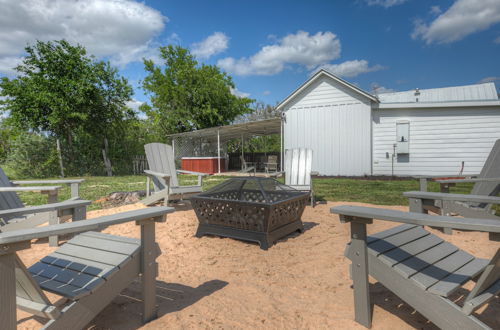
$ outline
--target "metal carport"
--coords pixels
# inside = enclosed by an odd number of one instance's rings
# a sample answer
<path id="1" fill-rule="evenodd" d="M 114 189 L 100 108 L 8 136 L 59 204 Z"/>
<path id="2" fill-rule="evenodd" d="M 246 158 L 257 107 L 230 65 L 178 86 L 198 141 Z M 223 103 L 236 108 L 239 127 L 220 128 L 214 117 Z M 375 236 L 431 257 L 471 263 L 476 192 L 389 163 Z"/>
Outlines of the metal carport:
<path id="1" fill-rule="evenodd" d="M 242 139 L 242 147 L 243 146 L 245 138 L 255 136 L 263 136 L 275 134 L 280 134 L 281 148 L 280 147 L 281 157 L 281 168 L 283 168 L 283 124 L 281 118 L 268 119 L 241 123 L 231 125 L 221 126 L 180 133 L 167 135 L 172 139 L 172 146 L 175 154 L 176 139 L 183 139 L 187 138 L 192 139 L 198 139 L 212 142 L 217 144 L 218 170 L 219 174 L 221 172 L 220 163 L 221 145 L 233 139 Z M 243 154 L 243 148 L 242 149 L 242 156 Z"/>

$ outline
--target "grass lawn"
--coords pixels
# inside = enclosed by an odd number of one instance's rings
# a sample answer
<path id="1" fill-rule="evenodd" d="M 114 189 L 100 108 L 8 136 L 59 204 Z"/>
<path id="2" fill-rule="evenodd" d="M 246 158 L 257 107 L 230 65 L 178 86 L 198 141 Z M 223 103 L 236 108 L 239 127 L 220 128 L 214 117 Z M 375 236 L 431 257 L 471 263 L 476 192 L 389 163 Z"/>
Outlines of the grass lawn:
<path id="1" fill-rule="evenodd" d="M 407 199 L 402 196 L 403 191 L 419 190 L 418 180 L 375 180 L 332 178 L 315 178 L 314 183 L 315 194 L 318 201 L 351 201 L 385 205 L 407 205 Z M 94 201 L 87 209 L 94 210 L 102 208 L 101 203 L 95 201 L 117 191 L 124 191 L 145 190 L 146 176 L 117 176 L 115 177 L 86 177 L 80 188 L 80 194 L 81 198 Z M 37 205 L 46 203 L 46 196 L 39 193 L 20 193 L 21 198 L 26 205 Z M 205 190 L 227 179 L 228 177 L 212 176 L 204 179 L 203 183 Z M 451 190 L 455 193 L 470 193 L 471 184 L 461 184 Z M 179 180 L 185 185 L 196 184 L 197 180 L 196 176 L 182 175 Z M 68 186 L 64 185 L 59 192 L 59 200 L 64 200 L 70 198 L 70 192 Z M 435 183 L 429 183 L 429 191 L 439 191 L 439 185 Z"/>

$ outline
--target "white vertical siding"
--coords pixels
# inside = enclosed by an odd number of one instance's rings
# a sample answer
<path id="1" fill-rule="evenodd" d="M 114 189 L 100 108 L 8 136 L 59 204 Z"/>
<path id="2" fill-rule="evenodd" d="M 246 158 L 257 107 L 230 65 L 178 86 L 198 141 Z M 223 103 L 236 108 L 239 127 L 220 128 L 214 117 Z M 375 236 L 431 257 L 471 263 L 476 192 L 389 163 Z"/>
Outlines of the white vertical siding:
<path id="1" fill-rule="evenodd" d="M 410 132 L 409 155 L 400 155 L 394 163 L 394 175 L 439 175 L 458 174 L 461 167 L 461 162 L 465 161 L 464 174 L 470 174 L 479 173 L 496 139 L 500 139 L 500 108 L 481 108 L 468 108 L 402 109 L 373 110 L 373 171 L 375 175 L 391 175 L 391 157 L 386 158 L 386 152 L 392 153 L 396 137 L 396 120 L 410 120 Z"/>
<path id="2" fill-rule="evenodd" d="M 318 107 L 289 109 L 286 113 L 286 120 L 284 133 L 285 139 L 285 149 L 298 148 L 313 148 L 313 161 L 312 170 L 317 171 L 322 175 L 363 175 L 371 173 L 371 106 L 358 101 L 354 104 L 346 104 Z"/>

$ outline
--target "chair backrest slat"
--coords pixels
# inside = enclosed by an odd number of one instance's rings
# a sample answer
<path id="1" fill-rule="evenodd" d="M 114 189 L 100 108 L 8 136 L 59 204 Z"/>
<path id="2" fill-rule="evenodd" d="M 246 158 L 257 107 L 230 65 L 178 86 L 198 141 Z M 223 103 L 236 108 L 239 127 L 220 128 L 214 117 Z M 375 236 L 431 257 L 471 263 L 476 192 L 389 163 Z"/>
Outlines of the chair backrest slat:
<path id="1" fill-rule="evenodd" d="M 289 149 L 285 151 L 285 184 L 294 186 L 292 185 L 310 186 L 311 182 L 310 179 L 310 175 L 312 167 L 312 156 L 313 154 L 311 149 L 300 148 L 302 149 Z"/>
<path id="2" fill-rule="evenodd" d="M 269 155 L 268 158 L 268 163 L 271 164 L 277 164 L 278 158 L 278 156 L 276 155 Z"/>
<path id="3" fill-rule="evenodd" d="M 24 205 L 15 192 L 0 192 L 0 210 L 4 210 L 18 208 L 22 208 Z M 0 167 L 0 187 L 9 187 L 13 186 L 12 184 Z"/>
<path id="4" fill-rule="evenodd" d="M 500 139 L 495 142 L 495 143 L 487 159 L 484 164 L 481 172 L 479 176 L 481 178 L 496 178 L 500 177 Z M 500 191 L 500 185 L 496 182 L 480 182 L 475 184 L 470 194 L 477 195 L 497 195 Z"/>
<path id="5" fill-rule="evenodd" d="M 151 171 L 163 173 L 170 175 L 170 182 L 171 186 L 178 186 L 178 181 L 173 150 L 171 146 L 166 144 L 158 143 L 151 143 L 144 146 L 149 167 Z M 160 190 L 166 188 L 166 183 L 163 179 L 159 178 L 154 178 L 153 182 L 156 188 Z"/>

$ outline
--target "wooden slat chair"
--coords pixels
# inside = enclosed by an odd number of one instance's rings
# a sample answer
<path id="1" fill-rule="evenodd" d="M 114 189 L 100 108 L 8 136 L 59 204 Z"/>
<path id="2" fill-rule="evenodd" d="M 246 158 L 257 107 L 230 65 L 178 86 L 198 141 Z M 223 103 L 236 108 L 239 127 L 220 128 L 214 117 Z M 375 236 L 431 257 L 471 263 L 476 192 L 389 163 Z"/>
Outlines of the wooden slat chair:
<path id="1" fill-rule="evenodd" d="M 299 149 L 289 149 L 285 150 L 284 171 L 273 174 L 270 176 L 280 176 L 284 174 L 285 178 L 285 184 L 299 191 L 305 191 L 310 193 L 311 206 L 315 207 L 315 201 L 312 177 L 313 175 L 317 175 L 318 173 L 312 171 L 312 165 L 313 153 L 312 149 L 301 148 Z"/>
<path id="2" fill-rule="evenodd" d="M 490 219 L 475 219 L 428 215 L 375 208 L 348 206 L 332 207 L 331 212 L 340 215 L 341 222 L 351 224 L 351 241 L 347 247 L 345 255 L 352 261 L 351 274 L 353 281 L 355 308 L 355 321 L 367 327 L 371 327 L 371 310 L 368 275 L 371 276 L 439 327 L 443 329 L 490 329 L 490 327 L 475 317 L 472 313 L 500 293 L 500 248 L 490 261 L 477 258 L 425 230 L 422 226 L 442 227 L 474 231 L 488 232 L 491 240 L 500 241 L 500 222 Z M 373 219 L 398 222 L 404 224 L 370 236 L 366 236 L 366 225 L 372 223 Z M 448 298 L 470 280 L 478 279 L 476 285 L 466 298 L 462 307 Z"/>
<path id="3" fill-rule="evenodd" d="M 57 202 L 57 191 L 61 186 L 45 186 L 17 187 L 12 184 L 8 179 L 0 167 L 0 232 L 30 228 L 38 226 L 45 223 L 56 224 L 68 220 L 70 217 L 73 221 L 86 219 L 86 208 L 91 202 L 86 200 L 72 199 L 62 202 Z M 23 191 L 39 191 L 48 195 L 49 204 L 30 207 L 25 207 L 16 193 Z M 49 240 L 51 246 L 58 246 L 58 236 L 52 236 Z"/>
<path id="4" fill-rule="evenodd" d="M 190 195 L 202 192 L 202 178 L 209 174 L 190 171 L 180 170 L 176 169 L 173 151 L 170 145 L 159 143 L 151 143 L 144 146 L 149 167 L 149 170 L 144 171 L 147 176 L 147 186 L 146 193 L 147 197 L 141 201 L 145 205 L 151 205 L 163 200 L 166 206 L 169 200 L 183 199 Z M 198 181 L 197 185 L 185 186 L 180 186 L 177 176 L 177 173 L 193 174 L 198 176 Z M 154 193 L 150 193 L 150 180 L 153 180 L 154 189 Z"/>
<path id="5" fill-rule="evenodd" d="M 247 173 L 253 173 L 255 176 L 256 170 L 256 163 L 254 162 L 247 162 L 244 157 L 245 156 L 240 156 L 241 168 L 240 172 Z"/>
<path id="6" fill-rule="evenodd" d="M 157 275 L 157 266 L 155 259 L 160 253 L 155 241 L 155 222 L 165 222 L 167 213 L 174 212 L 170 207 L 155 207 L 106 216 L 90 220 L 9 232 L 0 234 L 0 299 L 2 307 L 0 311 L 1 328 L 7 330 L 16 329 L 16 307 L 27 312 L 49 319 L 42 329 L 82 329 L 127 286 L 140 276 L 142 282 L 143 306 L 143 321 L 148 322 L 156 317 L 155 279 Z M 80 233 L 58 249 L 27 269 L 15 252 L 30 248 L 31 240 L 56 235 Z M 123 223 L 134 220 L 141 228 L 141 240 L 101 233 L 99 231 L 109 226 Z M 55 305 L 50 302 L 44 291 L 54 293 L 62 298 Z"/>
<path id="7" fill-rule="evenodd" d="M 424 212 L 431 211 L 438 214 L 443 215 L 457 214 L 465 217 L 480 218 L 494 218 L 500 220 L 500 217 L 495 215 L 495 211 L 492 208 L 492 203 L 474 200 L 474 198 L 489 196 L 497 196 L 500 191 L 500 140 L 497 140 L 494 145 L 483 167 L 481 172 L 477 177 L 468 179 L 436 180 L 441 186 L 441 193 L 430 193 L 426 192 L 427 186 L 426 179 L 421 177 L 421 191 L 415 191 L 405 192 L 404 195 L 410 199 L 410 206 L 420 204 Z M 456 194 L 449 194 L 449 187 L 458 183 L 468 183 L 466 182 L 474 183 L 470 195 Z M 445 232 L 450 232 L 446 229 Z"/>
<path id="8" fill-rule="evenodd" d="M 278 156 L 276 155 L 269 155 L 267 161 L 265 164 L 265 169 L 266 173 L 277 172 L 278 170 Z"/>

